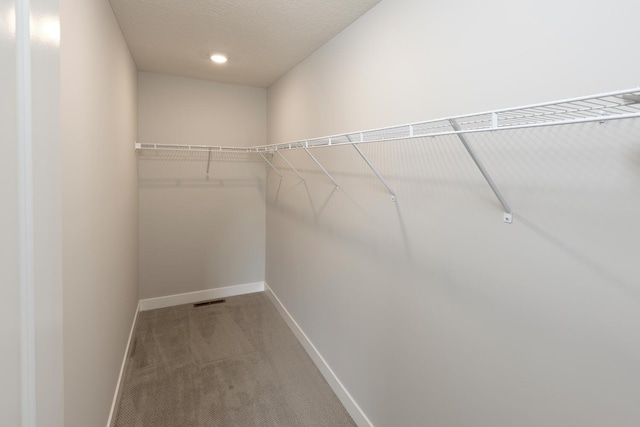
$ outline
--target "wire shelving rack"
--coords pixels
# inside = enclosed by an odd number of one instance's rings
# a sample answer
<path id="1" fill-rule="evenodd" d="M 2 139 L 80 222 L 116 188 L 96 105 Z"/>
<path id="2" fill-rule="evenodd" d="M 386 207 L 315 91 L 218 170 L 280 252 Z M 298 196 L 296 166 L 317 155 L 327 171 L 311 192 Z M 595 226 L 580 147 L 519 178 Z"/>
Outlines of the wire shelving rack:
<path id="1" fill-rule="evenodd" d="M 247 147 L 136 143 L 136 150 L 141 153 L 160 150 L 167 152 L 208 152 L 211 160 L 211 153 L 257 154 L 282 177 L 281 173 L 268 158 L 268 154 L 279 155 L 296 174 L 304 181 L 302 174 L 280 153 L 289 150 L 305 150 L 318 166 L 338 188 L 338 184 L 334 178 L 310 151 L 315 148 L 352 145 L 389 192 L 393 201 L 396 201 L 396 193 L 357 146 L 361 144 L 450 135 L 456 135 L 460 140 L 505 210 L 503 220 L 508 223 L 512 222 L 511 209 L 466 137 L 467 134 L 595 122 L 636 118 L 640 117 L 640 87 L 631 89 L 529 105 L 455 116 L 363 131 L 352 132 L 291 142 Z"/>

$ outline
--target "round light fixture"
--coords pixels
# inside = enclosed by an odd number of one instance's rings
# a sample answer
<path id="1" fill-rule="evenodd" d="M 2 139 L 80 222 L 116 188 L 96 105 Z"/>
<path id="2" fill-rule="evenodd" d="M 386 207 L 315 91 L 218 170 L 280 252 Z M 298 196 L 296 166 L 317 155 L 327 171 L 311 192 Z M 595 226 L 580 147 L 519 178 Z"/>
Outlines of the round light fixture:
<path id="1" fill-rule="evenodd" d="M 213 54 L 211 57 L 211 59 L 214 63 L 219 64 L 223 64 L 227 62 L 227 60 L 228 60 L 226 56 L 221 54 Z"/>

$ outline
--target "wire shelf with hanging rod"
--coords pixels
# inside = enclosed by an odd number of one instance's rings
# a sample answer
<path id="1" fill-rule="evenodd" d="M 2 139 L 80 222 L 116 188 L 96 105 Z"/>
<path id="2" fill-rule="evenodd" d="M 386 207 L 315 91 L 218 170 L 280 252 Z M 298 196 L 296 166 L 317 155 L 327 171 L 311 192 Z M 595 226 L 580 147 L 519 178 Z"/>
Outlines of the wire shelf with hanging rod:
<path id="1" fill-rule="evenodd" d="M 457 136 L 504 208 L 504 222 L 512 223 L 511 209 L 466 137 L 467 134 L 549 126 L 555 126 L 636 118 L 640 117 L 640 87 L 636 88 L 555 101 L 448 117 L 369 130 L 343 133 L 325 137 L 275 144 L 246 147 L 222 146 L 149 144 L 149 143 L 136 144 L 136 150 L 140 156 L 150 156 L 153 151 L 164 151 L 166 156 L 176 155 L 180 152 L 201 152 L 210 153 L 221 153 L 241 155 L 258 154 L 272 168 L 282 176 L 278 170 L 267 158 L 266 154 L 277 154 L 281 156 L 280 151 L 301 149 L 306 151 L 318 166 L 338 188 L 338 183 L 310 151 L 315 148 L 352 145 L 390 193 L 392 200 L 396 201 L 396 193 L 357 146 L 361 144 L 450 135 Z M 288 166 L 294 167 L 287 161 Z"/>
<path id="2" fill-rule="evenodd" d="M 203 151 L 248 153 L 253 152 L 271 152 L 279 150 L 311 148 L 350 144 L 356 144 L 425 137 L 538 127 L 563 125 L 590 122 L 599 122 L 640 117 L 640 87 L 633 89 L 503 109 L 437 119 L 363 131 L 352 132 L 305 140 L 267 145 L 248 147 L 165 144 L 136 144 L 136 150 Z M 451 124 L 452 119 L 461 128 L 457 130 Z"/>

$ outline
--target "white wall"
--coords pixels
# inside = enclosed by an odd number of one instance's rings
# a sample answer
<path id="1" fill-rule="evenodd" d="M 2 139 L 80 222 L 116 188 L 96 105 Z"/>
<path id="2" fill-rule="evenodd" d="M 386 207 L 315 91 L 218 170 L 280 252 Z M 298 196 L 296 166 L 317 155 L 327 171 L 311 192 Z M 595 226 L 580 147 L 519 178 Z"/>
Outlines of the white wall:
<path id="1" fill-rule="evenodd" d="M 206 176 L 208 153 L 194 153 L 184 157 L 171 154 L 146 152 L 139 158 L 140 298 L 149 298 L 255 282 L 264 281 L 265 237 L 265 164 L 254 156 L 212 154 L 209 177 Z M 246 146 L 264 144 L 266 137 L 266 89 L 140 72 L 138 76 L 138 143 Z"/>
<path id="2" fill-rule="evenodd" d="M 0 4 L 0 67 L 2 74 L 0 85 L 0 139 L 0 192 L 2 199 L 0 218 L 0 254 L 2 258 L 0 269 L 0 312 L 2 349 L 0 355 L 2 362 L 0 393 L 0 409 L 3 425 L 45 425 L 59 427 L 63 425 L 62 390 L 62 326 L 61 241 L 59 103 L 59 41 L 55 30 L 58 19 L 58 0 L 34 0 L 28 3 L 2 0 Z"/>
<path id="3" fill-rule="evenodd" d="M 19 189 L 17 184 L 18 172 L 18 153 L 16 81 L 16 60 L 14 4 L 14 0 L 1 0 L 0 5 L 0 67 L 3 71 L 3 77 L 0 81 L 0 112 L 0 138 L 3 142 L 0 146 L 0 194 L 3 200 L 0 212 L 0 270 L 0 323 L 2 325 L 0 339 L 3 344 L 0 348 L 0 376 L 3 380 L 0 389 L 0 412 L 8 425 L 20 425 L 21 420 L 20 335 L 21 337 L 19 247 L 19 214 L 18 195 Z"/>
<path id="4" fill-rule="evenodd" d="M 271 86 L 269 101 L 269 141 L 273 143 L 468 113 L 634 87 L 640 85 L 635 57 L 629 54 L 629 44 L 638 34 L 630 23 L 638 5 L 634 0 L 616 0 L 612 2 L 565 0 L 557 2 L 514 2 L 506 0 L 492 0 L 487 2 L 453 1 L 423 2 L 412 0 L 385 0 Z"/>
<path id="5" fill-rule="evenodd" d="M 137 182 L 134 146 L 136 135 L 136 69 L 108 1 L 98 0 L 61 0 L 61 109 L 63 152 L 63 188 L 64 366 L 65 427 L 104 426 L 107 422 L 125 348 L 138 301 L 137 272 Z"/>
<path id="6" fill-rule="evenodd" d="M 270 172 L 267 196 L 267 249 L 266 280 L 376 426 L 566 426 L 637 425 L 640 344 L 635 339 L 640 323 L 640 275 L 636 266 L 640 247 L 640 167 L 639 122 L 625 122 L 515 131 L 469 137 L 515 212 L 513 225 L 504 225 L 499 204 L 455 137 L 367 145 L 362 148 L 399 194 L 396 204 L 351 147 L 315 150 L 317 156 L 340 183 L 339 192 L 302 151 L 285 154 L 308 179 L 305 186 L 289 171 L 282 182 Z M 383 1 L 268 89 L 269 139 L 272 143 L 637 86 L 640 60 L 629 53 L 629 41 L 638 39 L 640 31 L 634 24 L 640 5 L 634 1 L 592 2 L 426 2 L 415 0 Z M 286 165 L 276 157 L 276 165 L 287 171 Z"/>

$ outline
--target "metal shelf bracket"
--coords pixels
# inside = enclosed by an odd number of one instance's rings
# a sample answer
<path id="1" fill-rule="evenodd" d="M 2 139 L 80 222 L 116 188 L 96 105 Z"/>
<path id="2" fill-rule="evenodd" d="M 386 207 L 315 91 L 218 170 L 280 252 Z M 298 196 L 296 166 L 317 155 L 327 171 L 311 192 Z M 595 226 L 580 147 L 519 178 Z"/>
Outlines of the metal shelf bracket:
<path id="1" fill-rule="evenodd" d="M 283 160 L 299 177 L 303 182 L 306 182 L 305 178 L 301 175 L 295 167 L 288 161 L 284 155 L 279 152 L 281 151 L 276 151 L 276 152 Z"/>
<path id="2" fill-rule="evenodd" d="M 271 168 L 282 178 L 282 174 L 279 171 L 267 158 L 263 153 L 259 152 L 258 153 Z"/>
<path id="3" fill-rule="evenodd" d="M 207 166 L 206 173 L 206 177 L 209 178 L 210 174 L 211 155 L 211 150 L 209 150 L 208 153 Z"/>
<path id="4" fill-rule="evenodd" d="M 357 144 L 352 144 L 354 148 L 377 177 L 387 189 L 391 195 L 391 199 L 394 203 L 397 199 L 395 192 L 381 175 L 360 149 Z M 347 138 L 351 143 L 352 141 L 348 135 Z M 362 140 L 362 133 L 361 138 Z"/>
<path id="5" fill-rule="evenodd" d="M 336 188 L 340 188 L 338 184 L 335 180 L 316 158 L 312 155 L 308 148 L 304 147 L 304 151 L 311 157 L 316 164 L 327 176 L 333 183 L 336 187 Z"/>
<path id="6" fill-rule="evenodd" d="M 466 135 L 461 133 L 457 133 L 458 137 L 487 182 L 503 207 L 504 211 L 503 219 L 505 223 L 512 223 L 512 213 L 511 209 L 486 169 L 475 152 L 475 151 L 466 138 Z M 457 132 L 461 132 L 462 130 L 455 119 L 450 119 L 449 122 L 454 130 Z"/>

